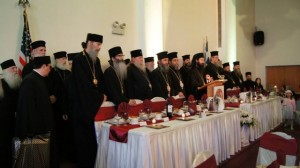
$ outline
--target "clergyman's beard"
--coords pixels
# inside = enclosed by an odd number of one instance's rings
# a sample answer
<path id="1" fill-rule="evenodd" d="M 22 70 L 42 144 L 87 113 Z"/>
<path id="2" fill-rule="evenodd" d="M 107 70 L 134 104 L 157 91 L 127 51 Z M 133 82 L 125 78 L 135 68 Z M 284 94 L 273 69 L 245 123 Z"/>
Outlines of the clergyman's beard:
<path id="1" fill-rule="evenodd" d="M 68 64 L 62 64 L 64 63 L 57 62 L 56 65 L 57 68 L 61 70 L 69 70 L 70 69 Z"/>
<path id="2" fill-rule="evenodd" d="M 91 51 L 88 52 L 89 56 L 92 60 L 94 63 L 95 63 L 99 52 L 91 50 Z"/>
<path id="3" fill-rule="evenodd" d="M 169 69 L 169 65 L 162 65 L 160 64 L 159 66 L 162 72 L 167 73 L 168 73 Z"/>
<path id="4" fill-rule="evenodd" d="M 146 72 L 146 70 L 144 65 L 145 64 L 141 65 L 135 62 L 133 64 L 140 70 L 144 72 Z"/>
<path id="5" fill-rule="evenodd" d="M 6 81 L 10 88 L 14 90 L 19 88 L 21 84 L 21 80 L 22 81 L 20 76 L 16 73 L 11 73 L 6 70 L 3 70 L 3 77 L 5 81 Z"/>
<path id="6" fill-rule="evenodd" d="M 240 76 L 242 76 L 240 69 L 235 69 L 234 71 Z"/>
<path id="7" fill-rule="evenodd" d="M 150 66 L 148 67 L 146 67 L 151 73 L 154 69 L 154 67 Z"/>
<path id="8" fill-rule="evenodd" d="M 117 75 L 120 79 L 122 82 L 125 78 L 126 80 L 127 74 L 127 66 L 124 61 L 115 61 L 117 60 L 113 61 L 113 67 L 115 70 L 117 74 Z"/>

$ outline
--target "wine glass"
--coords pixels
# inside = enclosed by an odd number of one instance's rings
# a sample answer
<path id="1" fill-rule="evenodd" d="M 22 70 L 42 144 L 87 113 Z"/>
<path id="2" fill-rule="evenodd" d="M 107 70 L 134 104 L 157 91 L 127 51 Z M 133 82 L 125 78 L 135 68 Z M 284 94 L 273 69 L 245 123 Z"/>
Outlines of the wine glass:
<path id="1" fill-rule="evenodd" d="M 119 126 L 121 124 L 119 122 L 121 118 L 118 114 L 115 116 L 115 118 L 117 121 L 116 125 Z"/>
<path id="2" fill-rule="evenodd" d="M 152 112 L 153 111 L 149 108 L 146 109 L 147 121 L 149 121 L 150 115 Z"/>
<path id="3" fill-rule="evenodd" d="M 128 117 L 128 113 L 126 112 L 124 112 L 122 117 L 124 120 L 124 125 L 127 125 Z"/>

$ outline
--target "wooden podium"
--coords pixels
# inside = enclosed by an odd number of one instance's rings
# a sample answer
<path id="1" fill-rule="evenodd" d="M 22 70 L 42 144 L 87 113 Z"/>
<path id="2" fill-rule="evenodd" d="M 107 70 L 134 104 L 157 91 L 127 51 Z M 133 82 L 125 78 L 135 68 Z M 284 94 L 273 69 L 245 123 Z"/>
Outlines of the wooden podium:
<path id="1" fill-rule="evenodd" d="M 222 86 L 223 84 L 224 83 L 228 80 L 224 79 L 222 80 L 215 80 L 200 87 L 197 89 L 200 90 L 206 88 L 207 88 L 207 97 L 213 97 L 214 95 L 214 87 L 217 86 Z"/>

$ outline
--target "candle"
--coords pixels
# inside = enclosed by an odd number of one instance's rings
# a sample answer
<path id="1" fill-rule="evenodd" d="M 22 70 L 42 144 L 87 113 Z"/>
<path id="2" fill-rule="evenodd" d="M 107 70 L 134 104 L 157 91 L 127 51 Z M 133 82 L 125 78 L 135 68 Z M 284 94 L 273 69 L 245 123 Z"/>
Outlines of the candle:
<path id="1" fill-rule="evenodd" d="M 185 119 L 185 114 L 183 112 L 182 117 L 182 119 Z"/>
<path id="2" fill-rule="evenodd" d="M 152 120 L 152 124 L 155 124 L 156 123 L 156 119 L 154 117 Z"/>

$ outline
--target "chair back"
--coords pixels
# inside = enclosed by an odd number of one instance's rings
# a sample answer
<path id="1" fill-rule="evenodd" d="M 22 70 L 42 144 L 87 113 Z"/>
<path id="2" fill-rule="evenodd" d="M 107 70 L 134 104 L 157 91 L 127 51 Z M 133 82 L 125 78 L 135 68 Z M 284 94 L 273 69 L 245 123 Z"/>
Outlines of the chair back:
<path id="1" fill-rule="evenodd" d="M 193 162 L 193 168 L 217 168 L 217 162 L 216 164 L 215 154 L 214 156 L 213 152 L 209 151 L 205 151 L 198 153 L 195 158 Z"/>
<path id="2" fill-rule="evenodd" d="M 166 105 L 166 100 L 164 98 L 160 97 L 155 97 L 151 99 L 151 104 L 152 112 L 160 112 L 164 110 Z"/>
<path id="3" fill-rule="evenodd" d="M 113 103 L 109 101 L 105 101 L 107 102 L 103 102 L 103 103 L 99 109 L 95 117 L 95 121 L 102 121 L 107 120 L 112 118 L 116 115 L 116 111 L 114 103 Z"/>

